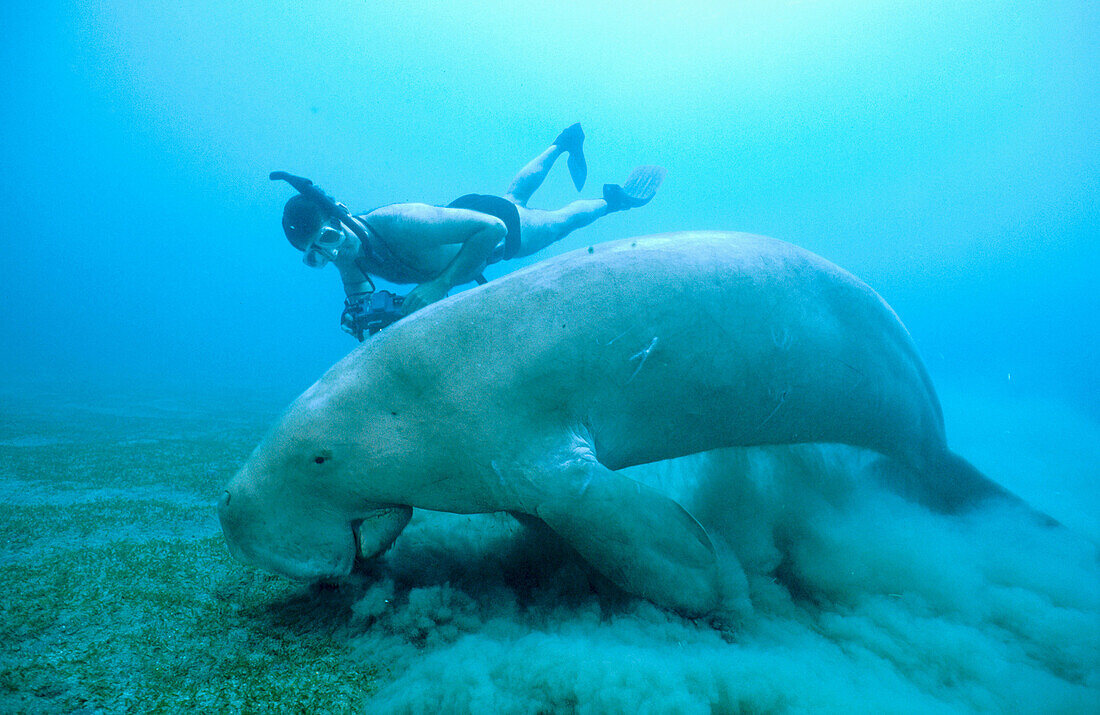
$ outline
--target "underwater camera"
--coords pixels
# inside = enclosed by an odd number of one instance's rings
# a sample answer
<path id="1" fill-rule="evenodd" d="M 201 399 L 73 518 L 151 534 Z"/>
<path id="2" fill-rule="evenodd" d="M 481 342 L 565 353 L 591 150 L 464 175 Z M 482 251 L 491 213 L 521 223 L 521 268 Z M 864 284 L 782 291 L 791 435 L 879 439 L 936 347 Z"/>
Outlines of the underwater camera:
<path id="1" fill-rule="evenodd" d="M 345 308 L 341 317 L 341 324 L 344 330 L 352 335 L 359 341 L 363 341 L 365 336 L 373 335 L 404 316 L 400 308 L 405 297 L 383 290 L 371 292 L 348 297 L 345 301 Z"/>

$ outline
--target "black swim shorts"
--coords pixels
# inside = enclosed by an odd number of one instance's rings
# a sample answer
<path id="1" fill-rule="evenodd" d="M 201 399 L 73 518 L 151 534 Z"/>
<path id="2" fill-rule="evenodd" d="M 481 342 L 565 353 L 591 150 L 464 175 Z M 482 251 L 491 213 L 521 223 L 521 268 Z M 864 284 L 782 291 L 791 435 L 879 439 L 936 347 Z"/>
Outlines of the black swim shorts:
<path id="1" fill-rule="evenodd" d="M 461 208 L 476 211 L 499 218 L 504 222 L 507 229 L 507 233 L 504 242 L 502 255 L 494 252 L 497 261 L 501 258 L 506 260 L 515 256 L 520 246 L 520 223 L 518 210 L 515 204 L 503 198 L 491 195 L 469 194 L 462 196 L 448 204 L 447 208 Z"/>

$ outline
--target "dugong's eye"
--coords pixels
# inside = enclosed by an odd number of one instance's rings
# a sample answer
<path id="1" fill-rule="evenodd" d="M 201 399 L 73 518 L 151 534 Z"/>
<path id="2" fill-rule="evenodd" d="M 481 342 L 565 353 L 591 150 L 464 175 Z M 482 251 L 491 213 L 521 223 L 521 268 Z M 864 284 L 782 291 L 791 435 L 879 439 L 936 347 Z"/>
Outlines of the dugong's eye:
<path id="1" fill-rule="evenodd" d="M 326 459 L 324 456 L 316 456 L 313 461 L 317 464 L 319 465 L 325 463 Z"/>

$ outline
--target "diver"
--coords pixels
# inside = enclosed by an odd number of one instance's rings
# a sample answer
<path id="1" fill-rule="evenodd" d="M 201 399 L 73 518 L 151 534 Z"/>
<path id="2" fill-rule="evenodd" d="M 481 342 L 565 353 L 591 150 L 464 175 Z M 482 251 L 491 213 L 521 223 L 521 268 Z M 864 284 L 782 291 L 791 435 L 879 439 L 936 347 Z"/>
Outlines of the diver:
<path id="1" fill-rule="evenodd" d="M 542 184 L 556 160 L 565 153 L 570 176 L 578 192 L 583 188 L 588 171 L 583 152 L 584 135 L 579 122 L 562 131 L 550 146 L 522 168 L 503 197 L 468 193 L 443 207 L 417 203 L 390 204 L 358 216 L 351 213 L 307 179 L 282 172 L 271 173 L 271 180 L 285 180 L 300 192 L 284 205 L 282 227 L 291 244 L 304 253 L 304 263 L 317 269 L 334 263 L 341 276 L 347 298 L 341 320 L 342 328 L 360 340 L 404 316 L 445 297 L 452 287 L 473 281 L 486 282 L 482 274 L 487 265 L 510 258 L 528 256 L 608 214 L 645 205 L 653 197 L 666 173 L 660 166 L 638 166 L 622 185 L 604 184 L 602 199 L 577 200 L 555 211 L 528 208 L 529 198 Z M 371 275 L 396 284 L 417 284 L 404 299 L 387 291 L 375 291 Z"/>

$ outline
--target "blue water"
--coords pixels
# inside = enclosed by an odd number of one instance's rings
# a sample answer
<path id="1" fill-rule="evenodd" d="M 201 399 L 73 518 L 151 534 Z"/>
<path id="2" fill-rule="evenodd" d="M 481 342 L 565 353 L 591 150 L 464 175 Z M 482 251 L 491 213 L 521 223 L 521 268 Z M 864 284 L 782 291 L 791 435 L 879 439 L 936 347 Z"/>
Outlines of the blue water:
<path id="1" fill-rule="evenodd" d="M 1100 104 L 1098 12 L 1092 3 L 919 2 L 694 3 L 679 10 L 623 2 L 537 6 L 457 3 L 147 3 L 10 3 L 1 11 L 5 28 L 3 88 L 4 302 L 0 331 L 5 380 L 50 376 L 88 380 L 273 381 L 302 387 L 354 345 L 336 326 L 343 296 L 335 270 L 308 270 L 280 233 L 279 216 L 290 189 L 265 179 L 274 168 L 306 174 L 358 210 L 407 199 L 441 204 L 465 192 L 501 193 L 520 166 L 575 120 L 586 127 L 590 178 L 586 198 L 642 162 L 667 166 L 668 180 L 649 208 L 611 217 L 551 248 L 544 255 L 618 237 L 689 228 L 716 228 L 764 233 L 803 245 L 865 278 L 894 306 L 913 333 L 934 375 L 1048 394 L 1099 416 L 1100 304 L 1093 284 L 1100 262 Z M 577 195 L 559 166 L 531 204 L 554 208 Z"/>
<path id="2" fill-rule="evenodd" d="M 1043 502 L 1097 503 L 1095 447 L 1080 444 L 1100 420 L 1100 291 L 1100 7 L 1090 2 L 749 2 L 641 3 L 299 2 L 7 3 L 3 8 L 0 194 L 3 198 L 0 334 L 0 383 L 5 389 L 128 388 L 260 387 L 291 398 L 356 345 L 337 325 L 344 295 L 335 269 L 310 270 L 282 235 L 279 215 L 291 189 L 266 179 L 272 169 L 305 174 L 357 211 L 404 200 L 443 204 L 466 192 L 502 193 L 517 170 L 573 121 L 584 125 L 590 181 L 580 196 L 595 199 L 602 183 L 621 181 L 638 163 L 666 166 L 668 177 L 650 206 L 600 220 L 540 254 L 540 258 L 606 240 L 667 231 L 707 228 L 763 233 L 804 246 L 855 273 L 882 294 L 910 329 L 938 387 L 968 455 L 981 465 L 1000 464 L 1011 482 L 1014 450 L 1036 443 L 1034 460 L 1073 478 L 1070 491 L 1031 483 L 1023 466 L 1012 487 Z M 553 209 L 578 196 L 560 165 L 530 204 Z M 533 261 L 495 265 L 489 278 Z M 1076 514 L 1077 523 L 1097 523 L 1096 514 Z"/>

